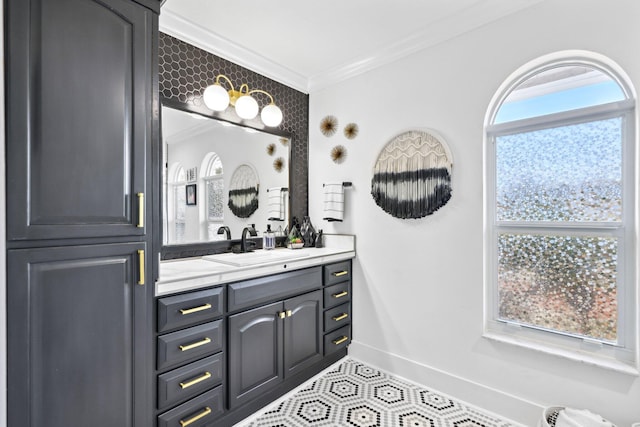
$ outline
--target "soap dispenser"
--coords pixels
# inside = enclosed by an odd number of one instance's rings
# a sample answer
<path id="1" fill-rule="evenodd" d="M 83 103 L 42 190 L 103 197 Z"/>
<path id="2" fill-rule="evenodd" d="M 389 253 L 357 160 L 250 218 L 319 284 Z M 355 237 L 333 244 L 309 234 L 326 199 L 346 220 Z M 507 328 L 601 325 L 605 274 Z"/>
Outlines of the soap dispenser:
<path id="1" fill-rule="evenodd" d="M 263 244 L 263 248 L 267 250 L 270 250 L 275 248 L 275 235 L 271 229 L 271 225 L 267 223 L 267 229 L 264 233 Z"/>

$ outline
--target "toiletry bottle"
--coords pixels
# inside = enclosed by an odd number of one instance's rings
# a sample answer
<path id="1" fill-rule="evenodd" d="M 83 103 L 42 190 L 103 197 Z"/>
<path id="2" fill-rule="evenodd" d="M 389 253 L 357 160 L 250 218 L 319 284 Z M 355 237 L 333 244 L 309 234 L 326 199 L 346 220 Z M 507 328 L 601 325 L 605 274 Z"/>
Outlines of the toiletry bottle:
<path id="1" fill-rule="evenodd" d="M 270 223 L 269 225 L 268 223 L 267 228 L 268 229 L 264 232 L 263 247 L 263 248 L 267 250 L 274 249 L 275 247 L 275 236 L 271 229 Z"/>

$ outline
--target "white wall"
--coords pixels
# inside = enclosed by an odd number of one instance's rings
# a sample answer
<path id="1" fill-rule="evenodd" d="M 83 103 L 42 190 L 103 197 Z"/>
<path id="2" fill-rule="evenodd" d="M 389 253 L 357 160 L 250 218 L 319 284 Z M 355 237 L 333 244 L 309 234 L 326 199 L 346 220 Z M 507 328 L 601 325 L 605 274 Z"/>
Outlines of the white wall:
<path id="1" fill-rule="evenodd" d="M 502 82 L 519 67 L 531 60 L 554 51 L 577 49 L 601 53 L 619 64 L 629 75 L 637 91 L 640 87 L 640 3 L 636 0 L 548 0 L 536 6 L 409 57 L 310 95 L 310 214 L 315 227 L 330 232 L 354 233 L 357 237 L 357 257 L 354 267 L 354 343 L 350 349 L 354 356 L 482 406 L 530 426 L 536 425 L 541 407 L 555 404 L 590 408 L 624 427 L 640 420 L 640 378 L 489 341 L 481 337 L 483 325 L 483 122 L 490 100 Z M 391 217 L 376 206 L 370 194 L 371 171 L 381 148 L 396 134 L 412 128 L 433 128 L 448 142 L 453 154 L 453 197 L 447 205 L 430 217 L 417 220 L 402 220 Z M 347 213 L 344 224 L 322 222 L 322 182 L 351 180 L 355 186 L 347 192 Z M 318 130 L 322 118 L 331 113 L 340 121 L 340 131 L 329 139 Z M 345 144 L 349 157 L 339 166 L 330 161 L 329 151 L 336 144 Z M 349 141 L 340 132 L 349 121 L 360 126 L 360 135 Z"/>

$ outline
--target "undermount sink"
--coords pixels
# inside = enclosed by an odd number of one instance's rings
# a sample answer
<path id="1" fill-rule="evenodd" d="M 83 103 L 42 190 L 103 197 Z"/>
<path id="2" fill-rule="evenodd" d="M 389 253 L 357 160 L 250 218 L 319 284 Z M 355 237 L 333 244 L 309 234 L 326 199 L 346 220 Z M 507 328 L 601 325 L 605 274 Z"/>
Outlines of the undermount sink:
<path id="1" fill-rule="evenodd" d="M 251 252 L 239 253 L 227 253 L 205 256 L 201 259 L 239 267 L 285 261 L 293 260 L 309 256 L 308 252 L 299 250 L 278 249 L 274 250 L 259 250 Z"/>

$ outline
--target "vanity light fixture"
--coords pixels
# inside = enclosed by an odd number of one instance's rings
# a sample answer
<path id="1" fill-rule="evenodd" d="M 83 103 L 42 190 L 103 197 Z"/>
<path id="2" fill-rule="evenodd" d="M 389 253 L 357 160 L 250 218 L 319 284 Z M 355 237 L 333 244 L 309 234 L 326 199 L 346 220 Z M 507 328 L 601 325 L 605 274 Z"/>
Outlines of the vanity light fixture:
<path id="1" fill-rule="evenodd" d="M 273 127 L 278 126 L 282 121 L 283 116 L 280 108 L 276 106 L 272 95 L 265 91 L 260 89 L 249 90 L 248 84 L 242 84 L 237 91 L 229 78 L 223 74 L 219 74 L 215 79 L 215 83 L 207 87 L 203 94 L 203 99 L 206 106 L 210 109 L 216 111 L 223 111 L 230 105 L 234 107 L 239 117 L 249 120 L 257 116 L 259 109 L 258 103 L 250 94 L 259 93 L 269 96 L 270 103 L 262 109 L 260 116 L 262 121 L 266 126 Z M 221 85 L 221 80 L 225 80 L 232 89 L 228 90 Z"/>

